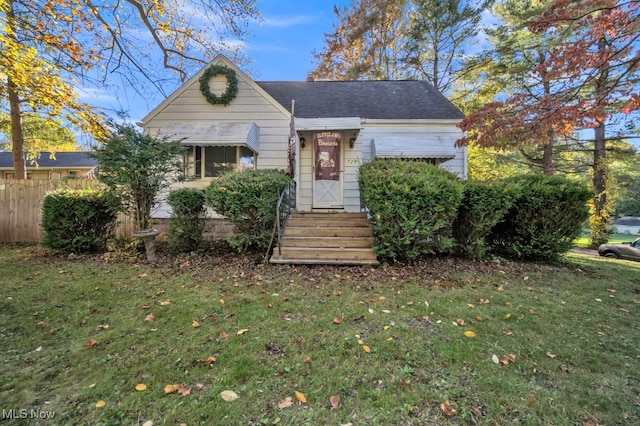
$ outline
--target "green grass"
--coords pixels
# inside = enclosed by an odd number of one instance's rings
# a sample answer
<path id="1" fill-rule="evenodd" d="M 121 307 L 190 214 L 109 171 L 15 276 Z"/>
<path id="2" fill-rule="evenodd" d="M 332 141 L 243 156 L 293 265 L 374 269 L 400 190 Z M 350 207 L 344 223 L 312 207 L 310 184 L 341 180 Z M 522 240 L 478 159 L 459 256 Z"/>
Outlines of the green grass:
<path id="1" fill-rule="evenodd" d="M 265 424 L 308 425 L 329 424 L 482 424 L 573 425 L 591 421 L 596 424 L 640 424 L 640 328 L 637 323 L 640 300 L 640 264 L 572 254 L 564 266 L 502 263 L 476 263 L 437 258 L 415 267 L 350 268 L 263 266 L 251 261 L 205 262 L 195 256 L 152 266 L 87 258 L 55 256 L 35 247 L 0 247 L 0 410 L 33 410 L 56 414 L 52 421 L 29 420 L 30 424 L 99 425 L 141 424 L 150 420 L 156 425 Z M 188 395 L 163 392 L 168 384 L 181 384 L 192 389 Z M 225 390 L 235 391 L 240 398 L 228 403 L 218 395 Z M 440 406 L 448 400 L 457 414 L 446 419 Z M 511 353 L 516 361 L 496 366 L 492 356 L 506 360 Z M 339 407 L 332 410 L 329 397 L 340 395 Z M 298 403 L 294 392 L 305 394 L 307 404 Z M 288 408 L 277 407 L 289 396 L 294 404 Z M 25 420 L 8 420 L 2 424 L 25 424 Z M 144 392 L 134 390 L 140 382 L 148 386 Z M 217 361 L 206 366 L 203 361 L 212 355 Z M 465 330 L 476 334 L 473 338 L 464 337 Z M 99 343 L 88 349 L 90 338 Z M 154 322 L 144 319 L 153 312 Z"/>
<path id="2" fill-rule="evenodd" d="M 618 234 L 614 233 L 609 236 L 608 243 L 615 243 L 630 242 L 639 237 L 635 235 L 622 234 Z M 591 241 L 591 236 L 588 232 L 583 232 L 579 238 L 575 240 L 575 246 L 581 248 L 589 248 Z"/>

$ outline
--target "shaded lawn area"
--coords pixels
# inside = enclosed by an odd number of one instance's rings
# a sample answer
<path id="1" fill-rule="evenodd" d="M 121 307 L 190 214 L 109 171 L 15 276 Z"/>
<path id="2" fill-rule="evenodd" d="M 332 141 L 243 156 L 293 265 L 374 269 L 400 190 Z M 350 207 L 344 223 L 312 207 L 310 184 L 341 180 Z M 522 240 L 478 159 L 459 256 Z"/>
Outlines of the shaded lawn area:
<path id="1" fill-rule="evenodd" d="M 639 346 L 640 264 L 571 253 L 564 264 L 555 266 L 505 262 L 476 263 L 450 258 L 429 260 L 411 267 L 387 266 L 375 268 L 263 266 L 249 256 L 211 254 L 164 258 L 158 267 L 99 257 L 62 257 L 34 247 L 0 247 L 0 399 L 6 424 L 25 424 L 25 419 L 6 419 L 24 413 L 55 416 L 48 420 L 27 419 L 30 424 L 142 425 L 213 424 L 373 424 L 404 425 L 441 424 L 520 424 L 543 425 L 640 424 L 640 355 Z M 220 395 L 224 391 L 234 391 L 238 399 L 226 402 Z"/>

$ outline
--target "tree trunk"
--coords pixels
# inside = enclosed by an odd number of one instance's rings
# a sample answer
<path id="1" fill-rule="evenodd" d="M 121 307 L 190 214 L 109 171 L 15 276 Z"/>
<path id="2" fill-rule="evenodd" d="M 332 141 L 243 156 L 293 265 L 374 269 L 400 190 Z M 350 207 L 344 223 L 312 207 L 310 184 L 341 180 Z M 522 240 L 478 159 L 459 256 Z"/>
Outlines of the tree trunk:
<path id="1" fill-rule="evenodd" d="M 14 174 L 14 179 L 26 179 L 26 165 L 24 155 L 24 142 L 21 118 L 20 101 L 17 87 L 9 75 L 7 78 L 7 90 L 10 110 L 11 128 L 11 138 Z M 11 30 L 11 34 L 7 33 L 7 37 L 16 38 L 15 17 L 13 0 L 9 0 L 6 15 L 7 25 Z"/>
<path id="2" fill-rule="evenodd" d="M 15 179 L 26 179 L 26 164 L 24 154 L 24 142 L 22 129 L 20 105 L 19 97 L 17 93 L 17 89 L 11 78 L 7 78 L 7 86 L 10 108 L 11 130 L 11 136 L 14 176 Z"/>
<path id="3" fill-rule="evenodd" d="M 545 175 L 553 175 L 555 171 L 554 154 L 554 145 L 553 136 L 550 135 L 548 143 L 544 146 L 543 153 L 543 159 L 542 161 L 543 171 Z M 553 134 L 552 130 L 550 133 Z"/>
<path id="4" fill-rule="evenodd" d="M 608 231 L 607 227 L 610 221 L 610 201 L 607 197 L 608 181 L 608 166 L 606 156 L 605 118 L 603 117 L 598 122 L 598 126 L 594 128 L 594 150 L 593 179 L 592 183 L 595 194 L 593 202 L 593 211 L 591 219 L 591 245 L 595 247 L 608 241 Z M 596 80 L 595 92 L 597 101 L 603 100 L 606 96 L 609 73 L 608 63 L 603 65 Z M 608 44 L 605 38 L 598 39 L 598 52 L 604 52 Z"/>
<path id="5" fill-rule="evenodd" d="M 604 120 L 594 129 L 594 154 L 593 177 L 592 183 L 595 194 L 593 202 L 593 213 L 591 223 L 591 233 L 592 245 L 594 247 L 607 242 L 608 238 L 608 233 L 607 226 L 610 220 L 610 214 L 607 196 L 607 184 L 608 166 L 606 156 L 606 150 L 605 127 Z"/>

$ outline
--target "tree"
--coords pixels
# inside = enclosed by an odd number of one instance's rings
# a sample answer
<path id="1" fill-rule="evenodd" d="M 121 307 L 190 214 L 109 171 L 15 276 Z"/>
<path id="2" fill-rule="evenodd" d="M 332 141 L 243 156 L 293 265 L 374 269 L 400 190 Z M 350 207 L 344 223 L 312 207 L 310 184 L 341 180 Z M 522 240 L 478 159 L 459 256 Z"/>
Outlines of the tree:
<path id="1" fill-rule="evenodd" d="M 24 149 L 26 160 L 37 160 L 41 152 L 45 151 L 56 152 L 69 152 L 80 151 L 75 134 L 68 128 L 52 120 L 48 120 L 37 114 L 30 113 L 23 114 L 22 121 L 24 140 Z M 5 137 L 0 139 L 0 148 L 4 150 L 11 150 L 11 120 L 8 114 L 4 114 L 0 113 L 0 133 Z"/>
<path id="2" fill-rule="evenodd" d="M 166 138 L 157 138 L 140 132 L 131 125 L 116 125 L 115 132 L 109 137 L 103 140 L 100 147 L 92 154 L 99 164 L 99 181 L 103 183 L 121 199 L 126 212 L 133 217 L 137 230 L 143 230 L 148 228 L 150 221 L 152 208 L 157 204 L 161 191 L 169 188 L 172 183 L 182 178 L 184 169 L 183 155 L 186 155 L 186 148 L 181 145 L 181 141 L 173 141 Z"/>
<path id="3" fill-rule="evenodd" d="M 466 118 L 459 126 L 469 134 L 457 142 L 462 146 L 473 140 L 481 146 L 520 146 L 528 141 L 542 139 L 551 131 L 557 137 L 570 136 L 580 129 L 594 129 L 593 143 L 592 186 L 594 191 L 592 224 L 592 244 L 596 245 L 607 240 L 606 226 L 610 219 L 611 205 L 607 197 L 610 183 L 608 177 L 606 123 L 618 114 L 625 114 L 640 108 L 640 94 L 633 90 L 637 83 L 640 66 L 640 1 L 588 0 L 571 1 L 555 0 L 547 10 L 529 24 L 529 30 L 548 39 L 556 37 L 559 41 L 530 73 L 532 78 L 538 78 L 545 82 L 557 82 L 553 90 L 531 102 L 530 93 L 523 87 L 505 100 L 487 104 Z"/>
<path id="4" fill-rule="evenodd" d="M 450 92 L 459 74 L 465 71 L 461 60 L 474 36 L 478 34 L 481 14 L 493 0 L 484 0 L 476 8 L 461 0 L 352 0 L 349 7 L 333 8 L 338 20 L 331 34 L 325 34 L 325 48 L 321 53 L 314 52 L 318 64 L 311 74 L 317 78 L 340 80 L 371 79 L 423 79 L 429 81 L 439 90 L 446 93 Z"/>
<path id="5" fill-rule="evenodd" d="M 12 149 L 17 178 L 24 178 L 26 172 L 23 159 L 24 137 L 22 118 L 24 113 L 39 113 L 48 120 L 73 125 L 99 139 L 106 135 L 102 115 L 86 104 L 79 101 L 75 88 L 81 84 L 104 85 L 111 78 L 118 77 L 133 90 L 142 91 L 144 85 L 149 84 L 161 92 L 176 79 L 183 81 L 197 67 L 201 66 L 221 51 L 234 52 L 233 44 L 226 41 L 246 36 L 246 21 L 257 14 L 253 0 L 218 0 L 214 2 L 203 0 L 132 0 L 92 2 L 88 0 L 0 0 L 0 74 L 3 79 L 0 94 L 4 101 L 0 105 L 10 113 Z"/>
<path id="6" fill-rule="evenodd" d="M 317 64 L 311 75 L 316 78 L 338 80 L 379 79 L 396 79 L 405 76 L 400 59 L 404 46 L 402 34 L 406 33 L 408 22 L 402 19 L 406 0 L 383 1 L 379 0 L 352 0 L 349 7 L 345 6 L 341 8 L 334 6 L 334 12 L 338 22 L 333 25 L 334 31 L 330 34 L 325 34 L 325 47 L 323 52 L 314 52 Z"/>
<path id="7" fill-rule="evenodd" d="M 409 13 L 409 29 L 406 53 L 403 60 L 409 65 L 409 77 L 428 80 L 435 88 L 443 93 L 450 94 L 457 82 L 468 71 L 464 64 L 464 58 L 469 56 L 470 45 L 474 37 L 478 35 L 483 11 L 487 9 L 493 1 L 489 0 L 479 1 L 474 7 L 471 2 L 460 0 L 413 0 Z"/>

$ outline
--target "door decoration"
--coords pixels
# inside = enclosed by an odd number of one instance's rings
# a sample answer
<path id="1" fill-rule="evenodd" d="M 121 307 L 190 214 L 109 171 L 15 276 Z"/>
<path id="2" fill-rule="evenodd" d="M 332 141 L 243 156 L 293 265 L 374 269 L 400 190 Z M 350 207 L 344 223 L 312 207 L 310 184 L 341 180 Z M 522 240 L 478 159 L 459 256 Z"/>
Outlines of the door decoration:
<path id="1" fill-rule="evenodd" d="M 334 132 L 324 132 L 315 134 L 314 141 L 315 163 L 315 180 L 329 180 L 338 181 L 340 178 L 340 150 L 341 134 Z"/>
<path id="2" fill-rule="evenodd" d="M 209 104 L 215 104 L 228 105 L 235 97 L 238 91 L 238 80 L 234 70 L 223 65 L 212 65 L 204 71 L 199 80 L 201 92 Z M 209 79 L 219 74 L 224 75 L 227 81 L 225 92 L 218 96 L 211 92 L 209 86 Z"/>

